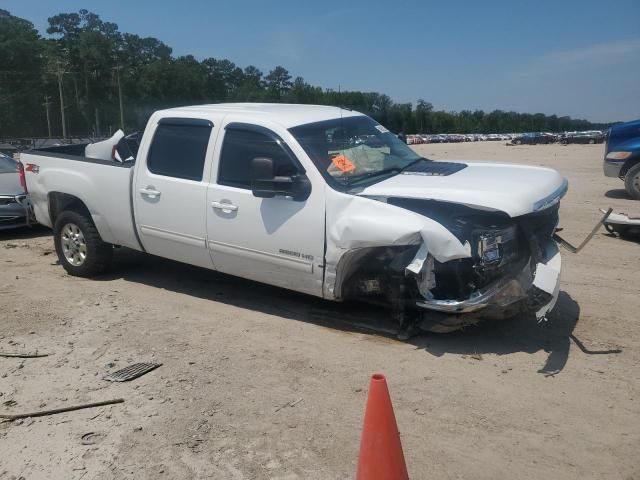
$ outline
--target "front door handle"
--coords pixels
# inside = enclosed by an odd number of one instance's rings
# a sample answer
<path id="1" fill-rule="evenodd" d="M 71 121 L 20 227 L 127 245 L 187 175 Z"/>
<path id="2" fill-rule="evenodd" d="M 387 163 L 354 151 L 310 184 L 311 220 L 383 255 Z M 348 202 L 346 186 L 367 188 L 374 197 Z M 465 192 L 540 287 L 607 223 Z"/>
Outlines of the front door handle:
<path id="1" fill-rule="evenodd" d="M 216 209 L 222 210 L 223 212 L 227 213 L 238 210 L 238 206 L 230 203 L 223 202 L 211 201 L 211 206 Z"/>
<path id="2" fill-rule="evenodd" d="M 141 188 L 139 191 L 141 195 L 147 196 L 150 198 L 155 198 L 160 197 L 161 193 L 161 192 L 157 190 L 156 191 L 154 187 L 150 186 L 149 186 L 145 188 Z"/>

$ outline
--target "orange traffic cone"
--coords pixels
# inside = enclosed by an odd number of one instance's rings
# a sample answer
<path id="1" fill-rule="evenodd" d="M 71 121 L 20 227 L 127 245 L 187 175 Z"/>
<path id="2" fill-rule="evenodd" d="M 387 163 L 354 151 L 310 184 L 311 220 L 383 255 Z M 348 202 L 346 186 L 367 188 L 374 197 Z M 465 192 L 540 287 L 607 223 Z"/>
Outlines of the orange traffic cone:
<path id="1" fill-rule="evenodd" d="M 396 421 L 385 377 L 381 374 L 375 373 L 371 378 L 365 415 L 356 480 L 408 480 L 408 475 Z"/>

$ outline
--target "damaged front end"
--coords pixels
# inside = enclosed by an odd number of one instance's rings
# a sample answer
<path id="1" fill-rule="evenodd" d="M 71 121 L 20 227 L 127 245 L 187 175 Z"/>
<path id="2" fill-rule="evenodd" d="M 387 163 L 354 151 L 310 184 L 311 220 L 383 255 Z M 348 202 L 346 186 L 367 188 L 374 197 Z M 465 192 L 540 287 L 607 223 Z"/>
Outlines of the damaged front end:
<path id="1" fill-rule="evenodd" d="M 503 319 L 512 317 L 523 311 L 533 311 L 540 320 L 553 308 L 558 295 L 561 264 L 560 254 L 553 238 L 558 222 L 559 202 L 544 209 L 514 218 L 502 212 L 480 209 L 441 201 L 390 197 L 383 200 L 384 204 L 418 214 L 422 218 L 444 227 L 459 243 L 444 255 L 431 236 L 424 233 L 410 244 L 379 247 L 374 246 L 350 249 L 342 255 L 336 269 L 335 296 L 340 299 L 355 299 L 375 303 L 390 305 L 402 332 L 406 334 L 418 328 L 436 332 L 449 332 L 474 324 L 484 319 Z"/>

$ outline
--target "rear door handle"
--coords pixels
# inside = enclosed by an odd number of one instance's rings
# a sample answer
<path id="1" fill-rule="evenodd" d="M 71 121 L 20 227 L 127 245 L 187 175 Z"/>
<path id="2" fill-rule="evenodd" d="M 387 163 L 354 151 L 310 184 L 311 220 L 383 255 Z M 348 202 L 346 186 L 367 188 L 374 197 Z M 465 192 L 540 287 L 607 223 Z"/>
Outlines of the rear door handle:
<path id="1" fill-rule="evenodd" d="M 149 186 L 145 188 L 141 188 L 139 191 L 141 195 L 147 196 L 151 198 L 155 198 L 160 196 L 161 192 L 154 189 L 154 187 Z"/>
<path id="2" fill-rule="evenodd" d="M 212 200 L 211 205 L 213 208 L 221 210 L 225 212 L 237 211 L 238 210 L 238 206 L 230 203 L 226 203 L 222 202 L 213 201 Z"/>

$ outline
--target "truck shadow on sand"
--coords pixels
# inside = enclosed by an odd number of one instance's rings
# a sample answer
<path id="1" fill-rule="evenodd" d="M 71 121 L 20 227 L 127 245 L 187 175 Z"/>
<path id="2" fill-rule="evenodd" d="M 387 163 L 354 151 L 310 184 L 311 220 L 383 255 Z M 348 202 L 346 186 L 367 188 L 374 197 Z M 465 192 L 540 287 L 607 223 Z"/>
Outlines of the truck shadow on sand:
<path id="1" fill-rule="evenodd" d="M 580 317 L 580 307 L 567 292 L 561 291 L 554 311 L 543 322 L 538 322 L 533 313 L 519 315 L 513 319 L 502 321 L 488 321 L 461 331 L 435 336 L 423 336 L 410 340 L 416 347 L 424 349 L 434 355 L 440 356 L 446 353 L 464 355 L 481 360 L 483 354 L 505 355 L 518 352 L 533 354 L 541 350 L 548 354 L 545 363 L 537 372 L 549 376 L 559 374 L 566 366 L 569 356 L 571 339 L 576 338 L 573 332 Z"/>
<path id="2" fill-rule="evenodd" d="M 113 273 L 100 279 L 106 281 L 121 279 L 258 312 L 313 324 L 345 332 L 366 334 L 386 338 L 393 342 L 408 343 L 437 357 L 447 354 L 466 355 L 481 359 L 483 354 L 505 355 L 520 352 L 532 354 L 541 351 L 548 353 L 547 359 L 538 372 L 547 375 L 554 375 L 562 371 L 568 361 L 571 339 L 585 354 L 605 354 L 620 353 L 620 350 L 593 351 L 588 349 L 573 333 L 580 316 L 580 307 L 567 292 L 561 291 L 557 305 L 547 321 L 538 323 L 533 314 L 520 315 L 510 320 L 487 322 L 456 332 L 445 334 L 422 333 L 403 342 L 396 339 L 396 327 L 390 319 L 389 312 L 379 307 L 357 303 L 336 303 L 303 294 L 144 254 L 123 248 L 116 252 Z"/>
<path id="3" fill-rule="evenodd" d="M 631 198 L 628 194 L 625 189 L 613 189 L 609 190 L 604 194 L 606 198 L 615 199 L 619 199 L 632 200 Z"/>

